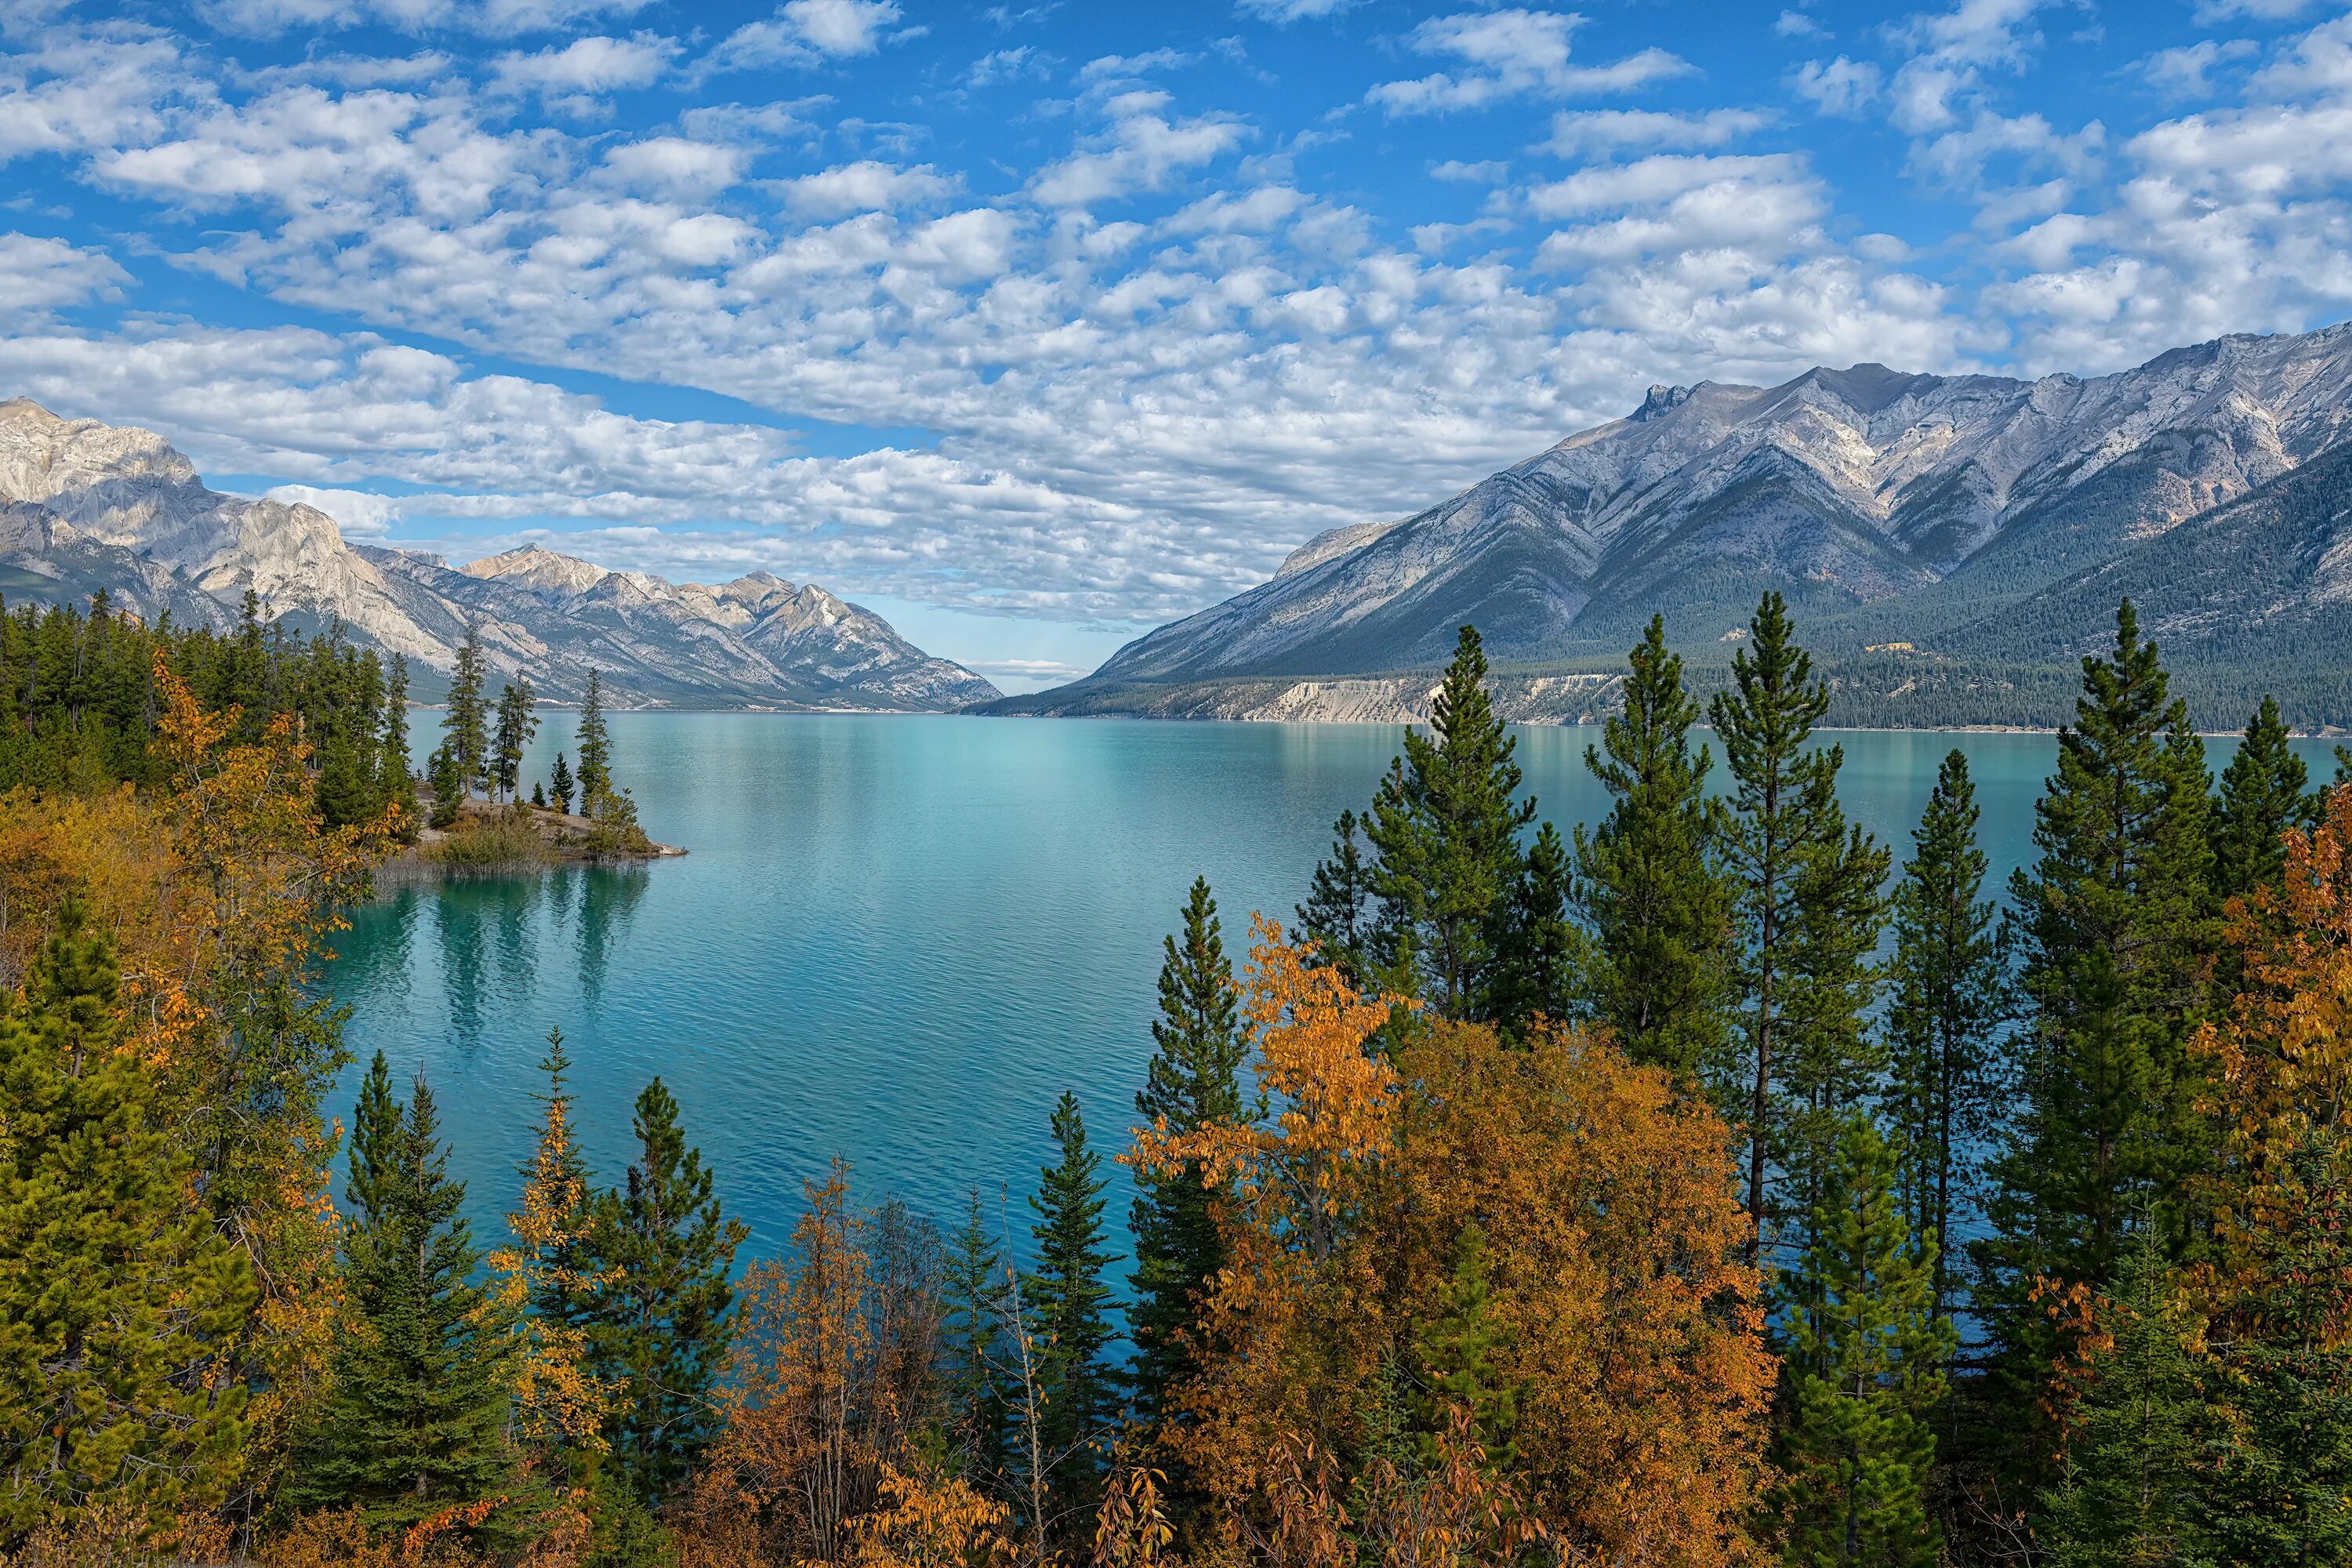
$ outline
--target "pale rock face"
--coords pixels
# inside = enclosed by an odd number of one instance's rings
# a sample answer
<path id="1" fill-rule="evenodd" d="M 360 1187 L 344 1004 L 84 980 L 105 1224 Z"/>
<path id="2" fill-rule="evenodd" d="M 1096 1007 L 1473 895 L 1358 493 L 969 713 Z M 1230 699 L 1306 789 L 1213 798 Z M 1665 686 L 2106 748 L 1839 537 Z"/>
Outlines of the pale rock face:
<path id="1" fill-rule="evenodd" d="M 1710 618 L 1763 585 L 1791 584 L 1830 607 L 1908 600 L 1984 559 L 1986 577 L 2042 571 L 2047 579 L 2165 532 L 2283 476 L 2352 436 L 2352 323 L 2297 337 L 2231 337 L 2168 353 L 2137 369 L 2092 379 L 1913 375 L 1874 364 L 1810 371 L 1780 386 L 1654 387 L 1634 415 L 1584 432 L 1419 514 L 1327 531 L 1297 549 L 1270 583 L 1129 644 L 1092 679 L 1144 681 L 1393 668 L 1441 659 L 1463 620 L 1477 622 L 1497 657 L 1532 661 L 1614 645 L 1651 610 L 1694 606 Z"/>
<path id="2" fill-rule="evenodd" d="M 999 695 L 991 684 L 956 665 L 924 656 L 877 618 L 824 592 L 758 572 L 717 588 L 612 570 L 533 545 L 475 562 L 457 571 L 427 552 L 347 544 L 332 519 L 310 507 L 218 494 L 205 488 L 189 460 L 152 432 L 62 419 L 26 399 L 0 403 L 0 563 L 56 583 L 59 600 L 105 588 L 142 616 L 170 611 L 183 622 L 228 626 L 249 589 L 266 617 L 340 618 L 355 639 L 446 672 L 469 623 L 478 627 L 491 668 L 501 678 L 524 675 L 546 696 L 576 696 L 592 664 L 621 702 L 952 709 Z"/>

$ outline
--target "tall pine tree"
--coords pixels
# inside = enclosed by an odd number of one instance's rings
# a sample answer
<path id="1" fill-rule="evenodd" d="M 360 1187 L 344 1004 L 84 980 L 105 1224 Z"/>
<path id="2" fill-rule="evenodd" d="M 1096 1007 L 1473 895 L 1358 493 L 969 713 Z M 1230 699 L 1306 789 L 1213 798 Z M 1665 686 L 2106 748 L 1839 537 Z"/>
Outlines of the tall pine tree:
<path id="1" fill-rule="evenodd" d="M 359 1506 L 374 1529 L 404 1530 L 448 1510 L 524 1490 L 505 1439 L 514 1323 L 474 1280 L 479 1258 L 463 1214 L 464 1184 L 447 1177 L 436 1104 L 421 1074 L 404 1109 L 394 1103 L 384 1058 L 376 1055 L 354 1119 L 344 1257 L 345 1301 L 354 1321 L 337 1338 L 331 1393 L 299 1458 L 289 1498 L 297 1508 Z"/>
<path id="2" fill-rule="evenodd" d="M 1332 853 L 1317 866 L 1307 900 L 1295 908 L 1300 934 L 1315 942 L 1320 960 L 1339 969 L 1352 988 L 1363 989 L 1368 956 L 1375 938 L 1371 868 L 1364 858 L 1360 818 L 1352 809 L 1343 811 L 1335 824 Z"/>
<path id="3" fill-rule="evenodd" d="M 443 724 L 445 734 L 444 747 L 459 780 L 460 799 L 478 783 L 487 782 L 490 755 L 485 690 L 487 676 L 478 621 L 469 621 L 457 653 L 450 682 Z"/>
<path id="4" fill-rule="evenodd" d="M 1785 1330 L 1792 1409 L 1780 1451 L 1789 1563 L 1808 1565 L 1903 1565 L 1927 1568 L 1940 1560 L 1940 1533 L 1927 1513 L 1924 1498 L 1935 1444 L 1927 1412 L 1942 1395 L 1951 1331 L 1933 1312 L 1929 1243 L 1925 1256 L 1905 1223 L 1893 1191 L 1893 1158 L 1865 1117 L 1848 1115 L 1841 1131 L 1807 1250 L 1797 1266 L 1808 1283 L 1790 1293 L 1798 1304 Z"/>
<path id="5" fill-rule="evenodd" d="M 1195 879 L 1183 910 L 1181 934 L 1166 937 L 1159 988 L 1160 1016 L 1151 1024 L 1156 1047 L 1135 1106 L 1144 1122 L 1181 1133 L 1239 1121 L 1244 1112 L 1239 1078 L 1244 1049 L 1231 963 L 1223 951 L 1215 902 L 1205 879 Z M 1134 1303 L 1128 1319 L 1136 1349 L 1134 1374 L 1138 1406 L 1147 1420 L 1158 1417 L 1169 1389 L 1192 1369 L 1181 1335 L 1194 1318 L 1197 1293 L 1224 1261 L 1213 1208 L 1218 1194 L 1205 1187 L 1197 1165 L 1186 1165 L 1180 1173 L 1139 1173 L 1129 1220 L 1135 1240 Z"/>
<path id="6" fill-rule="evenodd" d="M 720 1416 L 714 1396 L 732 1340 L 731 1261 L 748 1233 L 742 1223 L 724 1216 L 698 1150 L 688 1145 L 677 1100 L 656 1077 L 637 1097 L 633 1125 L 639 1153 L 621 1188 L 602 1192 L 585 1244 L 598 1284 L 588 1326 L 589 1371 L 615 1394 L 607 1433 L 613 1467 L 619 1479 L 650 1507 L 674 1497 L 719 1429 Z"/>
<path id="7" fill-rule="evenodd" d="M 2212 889 L 2216 900 L 2249 894 L 2261 886 L 2276 887 L 2286 865 L 2284 835 L 2289 827 L 2309 827 L 2317 819 L 2319 801 L 2308 789 L 2308 769 L 2290 746 L 2288 733 L 2274 700 L 2266 694 L 2246 728 L 2238 749 L 2221 773 L 2218 803 L 2212 814 L 2213 859 Z"/>
<path id="8" fill-rule="evenodd" d="M 2015 1459 L 2049 1458 L 2057 1435 L 2034 1417 L 2054 1367 L 2075 1352 L 2071 1332 L 2045 1309 L 2052 1287 L 2104 1289 L 2114 1278 L 2134 1215 L 2147 1209 L 2172 1246 L 2185 1246 L 2192 1231 L 2184 1188 L 2207 1143 L 2195 1107 L 2200 1082 L 2185 1053 L 2214 935 L 2210 920 L 2208 783 L 2184 705 L 2171 699 L 2154 643 L 2141 641 L 2133 607 L 2124 601 L 2112 655 L 2087 658 L 2075 724 L 2060 731 L 2058 768 L 2036 808 L 2036 861 L 2011 881 L 2021 944 L 2020 984 L 2033 1006 L 2032 1026 L 2015 1037 L 2020 1108 L 1994 1171 L 1990 1237 L 1972 1246 L 1981 1281 L 1976 1305 L 1996 1341 L 1995 1376 L 2017 1434 L 2037 1440 L 2009 1449 Z"/>
<path id="9" fill-rule="evenodd" d="M 1379 856 L 1371 883 L 1383 907 L 1383 923 L 1401 944 L 1392 962 L 1415 978 L 1414 989 L 1442 1017 L 1489 1018 L 1496 951 L 1523 862 L 1516 835 L 1535 816 L 1535 802 L 1517 799 L 1522 774 L 1514 758 L 1516 747 L 1483 689 L 1487 667 L 1476 629 L 1465 625 L 1432 706 L 1431 731 L 1407 730 L 1403 750 L 1376 795 L 1366 834 Z"/>
<path id="10" fill-rule="evenodd" d="M 1066 1089 L 1051 1114 L 1050 1128 L 1059 1158 L 1041 1170 L 1040 1187 L 1033 1195 L 1034 1266 L 1023 1279 L 1023 1297 L 1037 1334 L 1043 1412 L 1036 1453 L 1026 1463 L 1049 1472 L 1060 1532 L 1074 1543 L 1093 1518 L 1118 1407 L 1115 1374 L 1108 1361 L 1111 1294 L 1104 1276 L 1111 1261 L 1102 1221 L 1106 1203 L 1100 1157 L 1089 1149 L 1079 1102 Z"/>
<path id="11" fill-rule="evenodd" d="M 948 1436 L 955 1449 L 958 1471 L 984 1493 L 994 1495 L 1005 1486 L 1008 1412 L 1003 1390 L 1003 1326 L 1008 1309 L 1008 1279 L 986 1218 L 979 1188 L 970 1189 L 964 1221 L 950 1235 L 942 1276 L 941 1324 L 944 1339 L 940 1376 L 947 1406 Z"/>
<path id="12" fill-rule="evenodd" d="M 610 768 L 610 743 L 607 723 L 604 710 L 600 671 L 593 666 L 588 669 L 585 689 L 575 737 L 581 815 L 594 816 L 614 787 Z"/>
<path id="13" fill-rule="evenodd" d="M 1947 754 L 1914 837 L 1914 852 L 1894 897 L 1895 947 L 1892 994 L 1885 1019 L 1889 1062 L 1886 1110 L 1897 1165 L 1896 1190 L 1913 1233 L 1935 1247 L 1934 1311 L 1944 1321 L 1956 1310 L 1953 1217 L 1972 1192 L 1980 1152 L 1998 1126 L 1999 1032 L 2011 1013 L 2005 956 L 1993 902 L 1981 897 L 1988 859 L 1978 843 L 1980 815 L 1965 756 L 1957 748 Z"/>
<path id="14" fill-rule="evenodd" d="M 1587 961 L 1585 936 L 1570 916 L 1575 883 L 1568 849 L 1551 823 L 1544 822 L 1526 851 L 1524 861 L 1502 908 L 1494 942 L 1493 976 L 1488 984 L 1487 1009 L 1507 1039 L 1524 1039 L 1539 1019 L 1563 1024 L 1573 1017 Z"/>
<path id="15" fill-rule="evenodd" d="M 1664 647 L 1662 617 L 1654 617 L 1630 659 L 1622 710 L 1604 722 L 1601 746 L 1586 750 L 1587 767 L 1614 799 L 1610 815 L 1589 837 L 1580 826 L 1575 837 L 1579 905 L 1591 938 L 1585 1005 L 1591 1019 L 1608 1028 L 1633 1061 L 1668 1069 L 1685 1085 L 1695 1086 L 1727 1058 L 1732 994 L 1727 965 L 1732 921 L 1732 891 L 1714 860 L 1706 784 L 1711 758 L 1689 740 L 1700 710 L 1684 687 L 1681 661 Z"/>

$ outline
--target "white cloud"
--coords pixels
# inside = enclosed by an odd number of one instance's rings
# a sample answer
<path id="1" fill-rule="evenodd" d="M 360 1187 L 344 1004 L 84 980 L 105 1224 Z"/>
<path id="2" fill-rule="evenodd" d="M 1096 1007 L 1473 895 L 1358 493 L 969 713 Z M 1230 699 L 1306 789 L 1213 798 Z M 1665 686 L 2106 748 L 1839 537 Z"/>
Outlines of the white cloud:
<path id="1" fill-rule="evenodd" d="M 607 150 L 603 163 L 612 180 L 620 186 L 675 201 L 705 201 L 739 182 L 751 155 L 745 148 L 673 136 L 656 136 L 638 141 L 617 143 Z"/>
<path id="2" fill-rule="evenodd" d="M 1842 54 L 1830 61 L 1808 61 L 1800 66 L 1789 82 L 1795 94 L 1813 104 L 1821 113 L 1840 117 L 1854 117 L 1879 97 L 1885 84 L 1884 71 L 1874 62 L 1853 60 Z"/>
<path id="3" fill-rule="evenodd" d="M 891 210 L 903 205 L 922 204 L 952 194 L 958 182 L 943 176 L 929 164 L 904 170 L 875 160 L 864 160 L 779 183 L 786 203 L 794 210 L 819 218 L 835 218 L 855 212 Z"/>
<path id="4" fill-rule="evenodd" d="M 641 32 L 629 39 L 593 36 L 528 54 L 510 52 L 497 56 L 490 63 L 494 84 L 503 90 L 537 93 L 549 97 L 593 97 L 617 90 L 644 88 L 658 79 L 680 49 L 676 40 Z"/>
<path id="5" fill-rule="evenodd" d="M 281 484 L 264 490 L 264 497 L 291 505 L 304 505 L 324 513 L 333 520 L 345 539 L 383 539 L 406 512 L 401 499 L 369 491 L 322 488 L 305 484 Z"/>
<path id="6" fill-rule="evenodd" d="M 1365 100 L 1394 116 L 1483 107 L 1522 95 L 1564 96 L 1630 90 L 1691 71 L 1692 67 L 1670 52 L 1653 47 L 1607 65 L 1586 67 L 1570 63 L 1570 35 L 1583 19 L 1572 14 L 1513 8 L 1424 19 L 1408 37 L 1407 44 L 1418 53 L 1452 57 L 1462 63 L 1454 69 L 1374 85 Z"/>
<path id="7" fill-rule="evenodd" d="M 1279 26 L 1286 26 L 1296 22 L 1330 17 L 1353 7 L 1360 0 L 1237 0 L 1236 9 L 1242 14 Z"/>
<path id="8" fill-rule="evenodd" d="M 1105 101 L 1102 111 L 1109 123 L 1107 132 L 1061 161 L 1040 170 L 1031 183 L 1031 194 L 1044 205 L 1061 207 L 1085 206 L 1146 190 L 1162 189 L 1176 174 L 1204 165 L 1241 144 L 1244 129 L 1235 121 L 1212 115 L 1173 121 L 1162 112 L 1171 100 L 1165 92 L 1139 90 L 1120 93 Z"/>
<path id="9" fill-rule="evenodd" d="M 1562 111 L 1554 115 L 1550 137 L 1532 149 L 1563 158 L 1610 154 L 1632 148 L 1700 148 L 1719 146 L 1763 129 L 1769 122 L 1762 113 L 1748 110 L 1723 109 L 1695 114 L 1620 110 Z"/>
<path id="10" fill-rule="evenodd" d="M 103 251 L 79 248 L 56 239 L 9 233 L 0 235 L 0 323 L 46 316 L 59 309 L 101 300 L 119 300 L 131 281 L 129 274 Z"/>
<path id="11" fill-rule="evenodd" d="M 1817 21 L 1801 12 L 1783 9 L 1775 22 L 1774 31 L 1778 36 L 1795 37 L 1820 37 L 1827 36 Z"/>
<path id="12" fill-rule="evenodd" d="M 902 15 L 895 0 L 790 0 L 769 18 L 738 26 L 702 62 L 705 74 L 757 69 L 778 66 L 810 66 L 876 53 L 887 40 L 885 30 Z"/>
<path id="13" fill-rule="evenodd" d="M 2149 84 L 2169 98 L 2207 98 L 2218 89 L 2208 75 L 2223 62 L 2245 58 L 2258 53 L 2258 46 L 2251 39 L 2217 40 L 2204 39 L 2194 45 L 2158 51 L 2147 59 L 2143 68 Z"/>
<path id="14" fill-rule="evenodd" d="M 1496 184 L 1507 177 L 1508 164 L 1497 160 L 1470 162 L 1450 159 L 1431 165 L 1429 171 L 1432 177 L 1443 181 L 1478 184 Z"/>
<path id="15" fill-rule="evenodd" d="M 651 5 L 654 0 L 200 0 L 195 12 L 205 22 L 222 32 L 270 38 L 291 31 L 322 32 L 373 26 L 410 34 L 432 31 L 464 31 L 497 37 L 560 30 L 593 19 L 629 16 Z"/>

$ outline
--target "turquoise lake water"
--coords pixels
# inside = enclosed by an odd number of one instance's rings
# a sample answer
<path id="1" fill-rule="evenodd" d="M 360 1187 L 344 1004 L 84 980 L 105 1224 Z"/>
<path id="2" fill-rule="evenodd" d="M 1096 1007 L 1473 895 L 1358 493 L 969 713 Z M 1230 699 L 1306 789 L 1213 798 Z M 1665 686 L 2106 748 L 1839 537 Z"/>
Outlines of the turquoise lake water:
<path id="1" fill-rule="evenodd" d="M 1046 1153 L 1045 1113 L 1065 1087 L 1076 1091 L 1106 1156 L 1122 1144 L 1150 1043 L 1160 944 L 1194 876 L 1210 878 L 1238 962 L 1253 909 L 1289 919 L 1342 807 L 1365 804 L 1402 735 L 1400 728 L 827 715 L 632 713 L 614 717 L 614 766 L 652 835 L 691 854 L 646 866 L 403 889 L 358 911 L 328 982 L 353 1011 L 346 1036 L 362 1060 L 381 1047 L 400 1077 L 422 1067 L 436 1089 L 478 1230 L 493 1234 L 530 1142 L 543 1037 L 560 1026 L 573 1054 L 583 1139 L 599 1181 L 615 1181 L 627 1163 L 630 1100 L 655 1073 L 676 1093 L 729 1209 L 751 1224 L 753 1251 L 781 1250 L 801 1205 L 801 1181 L 844 1154 L 862 1200 L 894 1195 L 950 1221 L 974 1182 L 1025 1237 L 1025 1196 Z M 2046 735 L 1845 731 L 1842 794 L 1851 816 L 1896 846 L 1898 867 L 1942 756 L 1957 744 L 1975 773 L 1995 887 L 2031 848 L 2032 808 L 2056 752 Z M 1517 731 L 1528 787 L 1564 833 L 1606 808 L 1581 760 L 1598 730 L 1535 727 Z M 572 742 L 572 714 L 548 713 L 528 773 L 538 777 Z M 2303 744 L 2315 779 L 2333 769 L 2326 743 Z M 335 1100 L 346 1117 L 358 1068 Z"/>

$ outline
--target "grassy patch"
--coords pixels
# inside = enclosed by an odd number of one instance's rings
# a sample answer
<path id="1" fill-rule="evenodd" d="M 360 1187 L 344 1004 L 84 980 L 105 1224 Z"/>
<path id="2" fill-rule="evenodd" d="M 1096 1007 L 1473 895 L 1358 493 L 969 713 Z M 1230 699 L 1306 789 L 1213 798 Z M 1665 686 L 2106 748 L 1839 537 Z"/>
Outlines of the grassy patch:
<path id="1" fill-rule="evenodd" d="M 551 862 L 559 858 L 545 837 L 530 822 L 517 818 L 490 818 L 464 822 L 438 842 L 421 847 L 420 858 L 450 866 L 480 866 Z"/>

